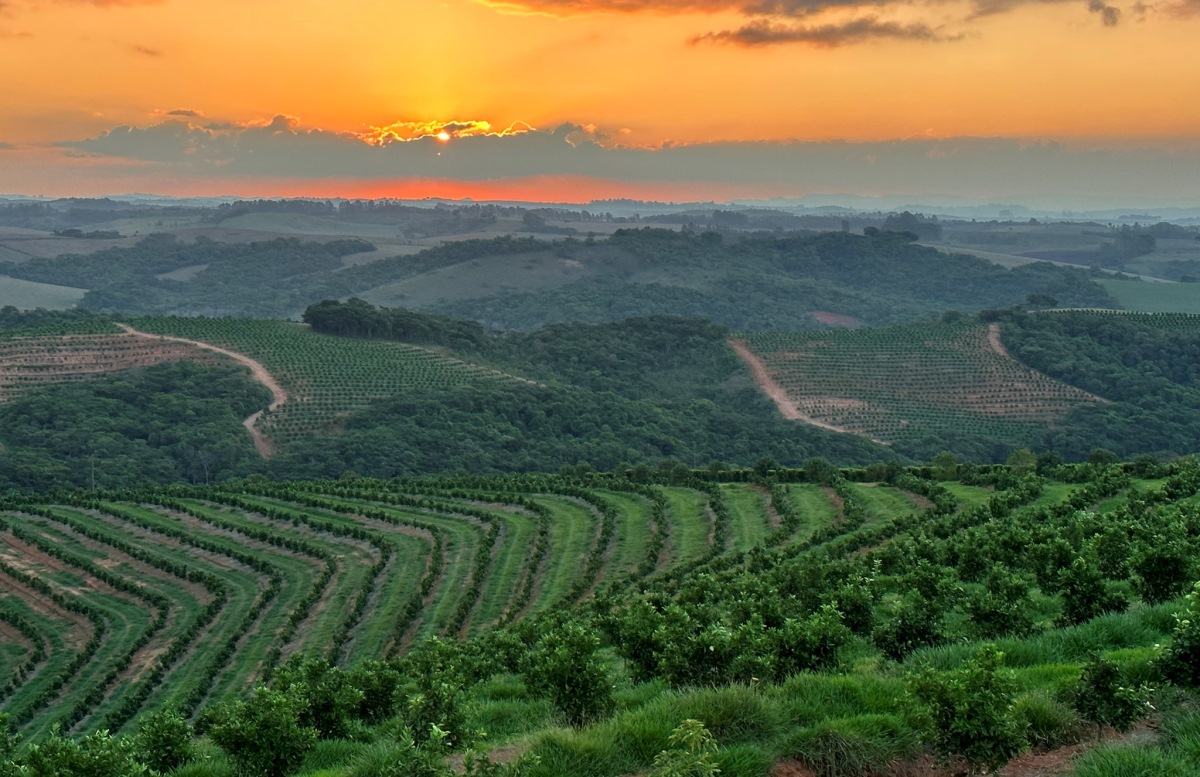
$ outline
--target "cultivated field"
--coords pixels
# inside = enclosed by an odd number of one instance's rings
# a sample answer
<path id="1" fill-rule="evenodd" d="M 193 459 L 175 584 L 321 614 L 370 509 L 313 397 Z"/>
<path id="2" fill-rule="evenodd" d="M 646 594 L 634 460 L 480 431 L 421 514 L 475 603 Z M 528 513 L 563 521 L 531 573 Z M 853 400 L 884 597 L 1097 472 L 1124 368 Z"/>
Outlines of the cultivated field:
<path id="1" fill-rule="evenodd" d="M 755 355 L 782 396 L 781 410 L 789 417 L 891 443 L 962 430 L 1020 443 L 1031 433 L 1061 420 L 1077 405 L 1103 400 L 1024 367 L 1005 352 L 997 326 L 954 324 L 871 329 L 784 333 L 750 333 L 739 337 Z"/>
<path id="2" fill-rule="evenodd" d="M 816 486 L 794 485 L 789 496 L 806 516 L 782 529 L 765 489 L 735 482 L 710 491 L 681 487 L 647 488 L 617 481 L 592 489 L 548 475 L 494 480 L 398 482 L 350 481 L 153 490 L 129 494 L 80 494 L 67 500 L 7 502 L 0 513 L 0 621 L 8 638 L 4 660 L 12 680 L 2 693 L 3 706 L 27 736 L 38 737 L 59 721 L 66 731 L 119 730 L 143 711 L 169 703 L 191 713 L 204 704 L 238 696 L 296 650 L 329 657 L 337 663 L 399 655 L 416 640 L 432 635 L 464 636 L 490 626 L 571 605 L 600 591 L 624 590 L 642 580 L 676 574 L 728 552 L 801 540 L 840 521 L 836 493 Z M 872 494 L 887 493 L 890 506 L 913 507 L 915 497 L 891 487 L 850 486 Z"/>
<path id="3" fill-rule="evenodd" d="M 345 338 L 311 332 L 306 326 L 287 322 L 234 319 L 174 318 L 137 319 L 129 322 L 142 332 L 193 339 L 237 352 L 261 363 L 277 379 L 289 395 L 285 405 L 264 415 L 258 426 L 266 436 L 281 446 L 328 428 L 343 417 L 366 407 L 372 401 L 402 394 L 409 389 L 459 385 L 480 380 L 507 383 L 521 378 L 463 361 L 425 348 L 394 342 Z"/>

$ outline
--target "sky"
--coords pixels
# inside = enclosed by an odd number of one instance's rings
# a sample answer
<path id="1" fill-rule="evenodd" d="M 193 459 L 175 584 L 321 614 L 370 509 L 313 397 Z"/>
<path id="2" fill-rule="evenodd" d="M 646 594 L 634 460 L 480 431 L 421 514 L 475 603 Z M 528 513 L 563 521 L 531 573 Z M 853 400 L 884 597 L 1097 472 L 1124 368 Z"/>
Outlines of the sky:
<path id="1" fill-rule="evenodd" d="M 0 0 L 0 192 L 58 196 L 143 192 L 174 195 L 463 197 L 571 201 L 611 197 L 687 200 L 849 193 L 869 196 L 903 194 L 1006 200 L 1059 198 L 1064 205 L 1108 203 L 1200 206 L 1200 0 L 657 0 Z"/>

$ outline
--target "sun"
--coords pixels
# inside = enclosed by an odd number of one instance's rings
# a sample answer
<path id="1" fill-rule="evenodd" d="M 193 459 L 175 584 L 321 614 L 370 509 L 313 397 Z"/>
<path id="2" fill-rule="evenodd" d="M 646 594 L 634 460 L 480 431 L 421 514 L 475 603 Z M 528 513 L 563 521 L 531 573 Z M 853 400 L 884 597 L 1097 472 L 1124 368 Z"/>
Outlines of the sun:
<path id="1" fill-rule="evenodd" d="M 450 141 L 451 137 L 450 133 L 445 130 L 441 130 L 436 136 L 439 141 L 445 142 Z"/>

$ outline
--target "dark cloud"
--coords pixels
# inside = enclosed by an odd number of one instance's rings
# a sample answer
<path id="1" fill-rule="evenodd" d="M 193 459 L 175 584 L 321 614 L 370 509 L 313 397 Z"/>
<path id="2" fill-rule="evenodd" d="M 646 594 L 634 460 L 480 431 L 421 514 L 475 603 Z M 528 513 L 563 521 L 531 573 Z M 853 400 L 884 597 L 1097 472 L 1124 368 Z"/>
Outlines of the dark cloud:
<path id="1" fill-rule="evenodd" d="M 141 55 L 153 58 L 157 58 L 162 56 L 161 50 L 139 44 L 138 44 L 131 47 L 134 52 Z"/>
<path id="2" fill-rule="evenodd" d="M 292 117 L 280 116 L 265 124 L 213 131 L 175 119 L 147 128 L 119 127 L 91 139 L 62 144 L 69 151 L 99 157 L 133 159 L 177 180 L 195 177 L 218 180 L 267 178 L 303 180 L 326 179 L 378 181 L 425 178 L 473 181 L 548 176 L 582 176 L 632 182 L 702 182 L 823 191 L 924 192 L 1014 196 L 1053 194 L 1091 196 L 1097 192 L 1118 191 L 1129 196 L 1195 197 L 1195 181 L 1200 179 L 1200 151 L 1172 152 L 1160 150 L 1076 151 L 1059 144 L 983 138 L 928 139 L 870 143 L 824 142 L 742 142 L 635 148 L 612 145 L 596 129 L 576 124 L 512 134 L 488 133 L 442 141 L 433 136 L 379 143 L 379 138 L 304 127 Z"/>
<path id="3" fill-rule="evenodd" d="M 1 141 L 0 142 L 0 151 L 13 150 L 16 148 L 13 144 Z"/>
<path id="4" fill-rule="evenodd" d="M 710 33 L 692 39 L 693 43 L 711 42 L 731 44 L 748 47 L 757 47 L 782 44 L 806 44 L 823 47 L 834 47 L 881 39 L 904 40 L 926 42 L 941 42 L 960 39 L 960 35 L 948 36 L 923 23 L 903 24 L 879 20 L 873 17 L 866 17 L 843 23 L 807 26 L 779 25 L 763 22 L 752 23 L 735 30 Z"/>
<path id="5" fill-rule="evenodd" d="M 1118 8 L 1108 5 L 1102 0 L 1088 0 L 1088 11 L 1100 15 L 1103 25 L 1105 26 L 1115 26 L 1119 24 L 1120 18 L 1120 11 Z"/>
<path id="6" fill-rule="evenodd" d="M 166 111 L 164 115 L 192 118 L 197 118 L 203 116 L 200 112 L 190 109 L 173 109 L 175 110 Z"/>
<path id="7" fill-rule="evenodd" d="M 842 20 L 800 25 L 795 23 L 832 10 L 890 10 L 899 8 L 928 10 L 931 5 L 949 5 L 954 0 L 664 0 L 477 0 L 495 8 L 567 15 L 587 13 L 650 13 L 665 14 L 734 12 L 750 18 L 748 23 L 736 29 L 693 35 L 690 42 L 709 41 L 752 47 L 791 43 L 824 46 L 839 46 L 885 40 L 904 40 L 930 42 L 957 41 L 965 36 L 960 32 L 944 32 L 945 24 L 933 24 L 926 20 L 898 22 L 872 14 L 848 21 Z M 1060 4 L 1079 0 L 968 0 L 970 11 L 959 23 L 1014 11 L 1025 6 Z M 1120 19 L 1120 9 L 1102 0 L 1085 0 L 1088 11 L 1097 14 L 1105 26 L 1116 26 Z M 1179 0 L 1180 7 L 1194 6 L 1200 10 L 1200 0 Z"/>

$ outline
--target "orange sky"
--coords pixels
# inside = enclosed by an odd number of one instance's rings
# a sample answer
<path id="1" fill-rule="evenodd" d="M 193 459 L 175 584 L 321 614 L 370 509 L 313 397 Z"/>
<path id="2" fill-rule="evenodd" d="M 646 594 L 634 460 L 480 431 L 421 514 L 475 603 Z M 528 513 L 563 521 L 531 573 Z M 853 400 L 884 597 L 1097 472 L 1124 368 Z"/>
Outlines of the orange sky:
<path id="1" fill-rule="evenodd" d="M 353 134 L 400 121 L 486 120 L 498 129 L 520 121 L 546 131 L 566 122 L 597 127 L 599 143 L 639 146 L 757 140 L 877 140 L 963 136 L 1069 140 L 1074 145 L 1200 146 L 1200 52 L 1200 1 L 1180 0 L 1138 7 L 1086 2 L 865 2 L 855 6 L 817 0 L 776 0 L 771 16 L 750 12 L 757 0 L 513 0 L 504 9 L 476 0 L 9 0 L 0 17 L 0 193 L 26 184 L 30 169 L 71 166 L 48 149 L 55 143 L 93 138 L 117 126 L 149 127 L 186 108 L 194 125 L 264 123 L 279 113 L 297 118 L 296 126 Z M 799 39 L 749 47 L 719 37 L 745 27 L 798 32 Z"/>

